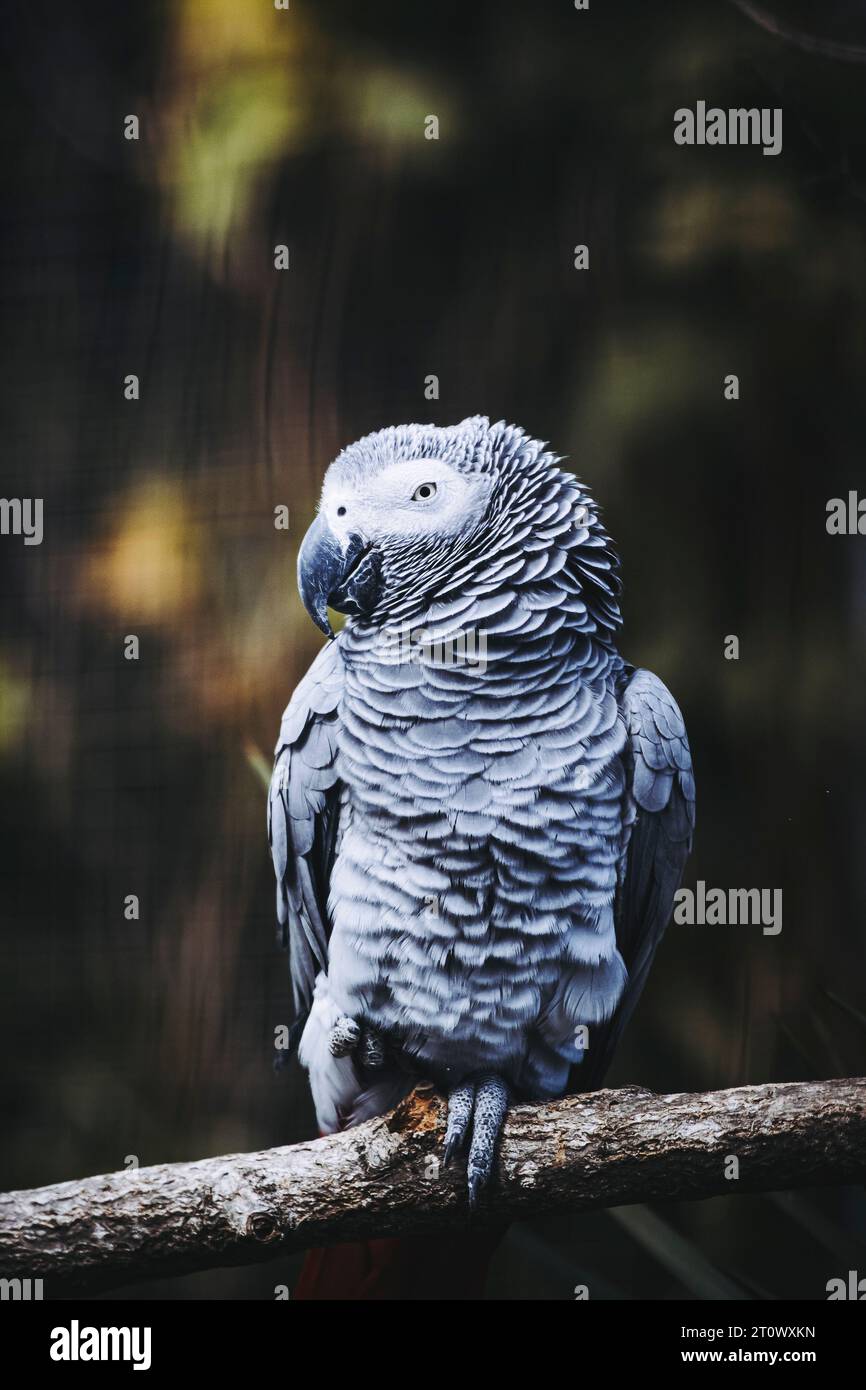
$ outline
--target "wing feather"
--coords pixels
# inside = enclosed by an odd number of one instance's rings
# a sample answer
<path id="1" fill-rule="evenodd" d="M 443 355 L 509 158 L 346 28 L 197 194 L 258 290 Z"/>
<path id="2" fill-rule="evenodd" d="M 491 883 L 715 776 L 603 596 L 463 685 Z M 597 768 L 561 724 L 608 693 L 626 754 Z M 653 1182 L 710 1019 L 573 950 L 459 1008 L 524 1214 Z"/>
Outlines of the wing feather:
<path id="1" fill-rule="evenodd" d="M 276 901 L 281 943 L 288 948 L 294 1010 L 292 1041 L 296 1040 L 311 1006 L 316 975 L 326 968 L 331 925 L 326 904 L 338 824 L 340 787 L 337 769 L 337 740 L 344 673 L 338 638 L 324 647 L 295 692 L 282 718 L 268 800 L 268 835 L 277 882 Z"/>
<path id="2" fill-rule="evenodd" d="M 695 815 L 695 793 L 690 751 L 683 718 L 671 694 L 658 677 L 645 670 L 634 670 L 620 696 L 620 710 L 628 735 L 624 758 L 629 792 L 626 821 L 631 830 L 623 853 L 616 905 L 617 944 L 628 972 L 628 983 L 616 1013 L 595 1038 L 596 1044 L 574 1076 L 582 1090 L 600 1086 L 619 1038 L 641 994 L 657 948 L 670 919 L 674 899 L 692 844 Z"/>

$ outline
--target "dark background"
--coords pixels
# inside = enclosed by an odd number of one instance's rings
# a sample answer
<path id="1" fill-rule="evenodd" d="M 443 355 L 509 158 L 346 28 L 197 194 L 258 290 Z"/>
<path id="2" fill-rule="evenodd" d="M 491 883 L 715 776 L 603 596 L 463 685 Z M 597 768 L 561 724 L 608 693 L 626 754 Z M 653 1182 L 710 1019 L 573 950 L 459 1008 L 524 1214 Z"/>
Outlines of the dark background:
<path id="1" fill-rule="evenodd" d="M 2 71 L 3 495 L 45 498 L 44 544 L 0 536 L 0 694 L 2 1187 L 31 1186 L 91 1173 L 293 1142 L 314 1132 L 306 1082 L 296 1063 L 274 1069 L 274 1027 L 288 1017 L 287 966 L 276 948 L 263 786 L 282 707 L 322 641 L 296 597 L 293 562 L 327 464 L 344 443 L 388 423 L 504 416 L 551 443 L 597 494 L 624 560 L 625 656 L 658 672 L 680 700 L 690 732 L 698 786 L 698 836 L 686 883 L 784 889 L 784 929 L 672 927 L 609 1079 L 671 1091 L 865 1072 L 863 699 L 866 538 L 827 536 L 826 500 L 866 486 L 866 13 L 862 4 L 768 2 L 773 20 L 726 3 L 532 3 L 303 3 L 279 13 L 265 0 L 177 0 L 131 6 L 23 1 L 5 6 Z M 866 1262 L 866 1199 L 859 1189 L 628 1209 L 517 1225 L 496 1260 L 493 1297 L 568 1299 L 579 1282 L 596 1298 L 825 1297 L 826 1281 Z M 697 103 L 784 108 L 784 152 L 674 145 L 673 111 Z M 147 1285 L 147 1296 L 267 1298 L 298 1269 L 295 1260 Z M 590 271 L 572 269 L 575 244 L 590 245 Z M 291 270 L 274 270 L 274 244 L 290 246 Z M 723 400 L 723 377 L 739 375 L 740 401 Z M 274 529 L 273 508 L 291 506 L 289 533 Z M 124 400 L 126 374 L 140 375 L 141 400 Z M 125 115 L 140 116 L 140 141 L 123 139 Z M 124 637 L 140 636 L 140 660 L 124 660 Z M 726 635 L 740 637 L 740 661 L 723 659 Z M 440 117 L 439 142 L 423 139 L 426 115 Z M 124 898 L 140 895 L 140 920 L 125 920 Z M 440 376 L 440 400 L 423 398 L 428 374 Z"/>

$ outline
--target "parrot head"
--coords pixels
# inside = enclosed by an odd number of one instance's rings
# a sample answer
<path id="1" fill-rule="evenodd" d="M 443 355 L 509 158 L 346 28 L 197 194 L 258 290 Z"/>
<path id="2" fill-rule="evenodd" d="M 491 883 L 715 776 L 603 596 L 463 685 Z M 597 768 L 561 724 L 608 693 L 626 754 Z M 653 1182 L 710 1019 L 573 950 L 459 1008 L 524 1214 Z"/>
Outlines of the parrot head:
<path id="1" fill-rule="evenodd" d="M 467 577 L 500 554 L 509 555 L 531 533 L 533 519 L 541 525 L 568 515 L 591 546 L 607 542 L 593 503 L 576 479 L 557 468 L 557 458 L 518 428 L 477 415 L 449 428 L 414 424 L 383 429 L 347 447 L 329 467 L 324 480 L 317 517 L 304 538 L 298 557 L 298 582 L 302 601 L 319 629 L 332 637 L 327 608 L 372 621 L 434 601 L 445 586 L 452 592 L 455 575 Z"/>

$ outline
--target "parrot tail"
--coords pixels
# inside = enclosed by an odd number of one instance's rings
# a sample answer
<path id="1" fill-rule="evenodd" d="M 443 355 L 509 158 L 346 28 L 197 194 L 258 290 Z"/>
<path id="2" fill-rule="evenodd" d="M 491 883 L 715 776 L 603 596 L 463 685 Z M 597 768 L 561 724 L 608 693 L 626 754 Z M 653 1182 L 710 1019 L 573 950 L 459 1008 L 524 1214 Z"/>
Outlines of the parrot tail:
<path id="1" fill-rule="evenodd" d="M 293 1293 L 292 1300 L 428 1300 L 469 1301 L 482 1299 L 490 1262 L 507 1229 L 506 1222 L 475 1232 L 447 1232 L 407 1237 L 384 1238 L 309 1250 Z"/>

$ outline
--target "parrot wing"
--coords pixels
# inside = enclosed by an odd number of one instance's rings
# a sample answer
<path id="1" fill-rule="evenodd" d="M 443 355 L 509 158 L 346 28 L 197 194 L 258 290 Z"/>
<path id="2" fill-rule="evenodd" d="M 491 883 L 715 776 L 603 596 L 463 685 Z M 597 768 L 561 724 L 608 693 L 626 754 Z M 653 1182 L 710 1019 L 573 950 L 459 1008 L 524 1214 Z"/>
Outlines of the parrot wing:
<path id="1" fill-rule="evenodd" d="M 339 706 L 344 684 L 344 670 L 338 637 L 323 648 L 296 690 L 282 718 L 268 800 L 268 834 L 277 883 L 276 893 L 280 940 L 288 949 L 295 1015 L 289 1044 L 294 1045 L 310 1010 L 316 975 L 327 967 L 330 924 L 327 904 L 330 873 L 334 856 L 339 814 L 340 788 L 336 767 Z"/>
<path id="2" fill-rule="evenodd" d="M 695 790 L 690 752 L 684 722 L 678 706 L 664 684 L 648 670 L 634 670 L 620 696 L 620 711 L 628 733 L 624 757 L 627 792 L 627 824 L 632 828 L 621 861 L 615 911 L 617 945 L 628 972 L 628 982 L 618 1008 L 608 1023 L 594 1032 L 594 1042 L 577 1074 L 581 1089 L 592 1089 L 600 1085 L 622 1032 L 642 992 L 653 958 L 670 919 L 674 898 L 691 848 L 695 814 Z"/>

